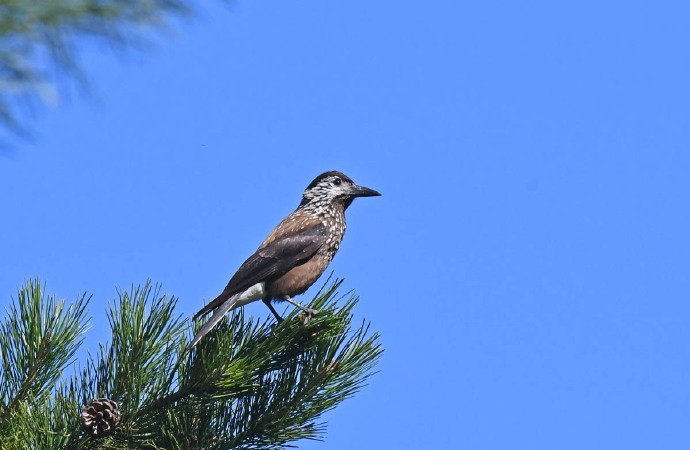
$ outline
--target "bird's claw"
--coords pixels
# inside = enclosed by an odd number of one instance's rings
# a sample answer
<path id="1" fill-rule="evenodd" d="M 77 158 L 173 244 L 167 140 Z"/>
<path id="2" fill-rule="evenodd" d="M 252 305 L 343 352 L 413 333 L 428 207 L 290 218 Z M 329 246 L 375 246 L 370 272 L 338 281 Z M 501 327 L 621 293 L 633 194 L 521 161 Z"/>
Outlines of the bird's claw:
<path id="1" fill-rule="evenodd" d="M 306 307 L 302 309 L 304 312 L 296 317 L 296 321 L 297 320 L 301 322 L 305 325 L 309 323 L 312 317 L 318 313 L 318 310 L 317 310 L 310 308 L 306 308 Z"/>

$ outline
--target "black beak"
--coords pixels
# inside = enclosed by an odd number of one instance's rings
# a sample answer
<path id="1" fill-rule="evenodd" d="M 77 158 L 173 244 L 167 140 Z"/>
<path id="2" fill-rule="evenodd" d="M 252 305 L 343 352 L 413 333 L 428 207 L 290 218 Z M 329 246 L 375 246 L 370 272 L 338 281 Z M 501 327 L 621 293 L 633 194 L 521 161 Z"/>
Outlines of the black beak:
<path id="1" fill-rule="evenodd" d="M 378 192 L 372 189 L 366 187 L 355 185 L 353 187 L 352 185 L 351 195 L 354 197 L 365 197 L 380 196 L 382 195 Z"/>

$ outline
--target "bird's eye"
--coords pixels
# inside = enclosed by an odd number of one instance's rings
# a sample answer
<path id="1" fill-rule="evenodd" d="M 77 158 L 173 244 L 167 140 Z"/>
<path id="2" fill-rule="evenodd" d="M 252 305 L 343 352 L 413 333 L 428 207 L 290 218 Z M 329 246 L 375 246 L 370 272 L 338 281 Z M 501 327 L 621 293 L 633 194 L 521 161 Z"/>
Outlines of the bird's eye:
<path id="1" fill-rule="evenodd" d="M 336 186 L 340 186 L 342 182 L 342 180 L 338 178 L 337 177 L 334 181 L 334 183 Z"/>

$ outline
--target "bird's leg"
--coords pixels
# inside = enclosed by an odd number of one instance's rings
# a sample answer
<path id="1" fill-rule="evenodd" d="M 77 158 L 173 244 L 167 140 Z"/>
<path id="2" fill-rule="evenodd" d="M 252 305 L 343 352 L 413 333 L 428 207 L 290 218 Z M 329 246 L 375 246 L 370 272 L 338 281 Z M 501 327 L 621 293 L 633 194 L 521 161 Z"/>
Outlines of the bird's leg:
<path id="1" fill-rule="evenodd" d="M 269 299 L 262 299 L 263 303 L 268 307 L 276 319 L 278 323 L 282 323 L 283 319 L 274 308 L 271 303 Z"/>
<path id="2" fill-rule="evenodd" d="M 309 316 L 313 316 L 319 312 L 317 310 L 306 307 L 295 301 L 290 297 L 289 296 L 285 296 L 285 300 L 303 311 Z"/>

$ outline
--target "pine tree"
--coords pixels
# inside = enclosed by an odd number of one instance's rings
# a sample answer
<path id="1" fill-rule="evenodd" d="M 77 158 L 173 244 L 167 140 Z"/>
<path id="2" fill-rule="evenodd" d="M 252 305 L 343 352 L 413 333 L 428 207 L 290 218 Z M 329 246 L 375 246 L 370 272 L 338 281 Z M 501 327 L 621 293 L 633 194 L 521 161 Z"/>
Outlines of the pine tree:
<path id="1" fill-rule="evenodd" d="M 110 339 L 80 365 L 73 363 L 89 323 L 86 311 L 90 297 L 83 295 L 70 305 L 44 293 L 44 287 L 35 279 L 22 286 L 0 327 L 0 448 L 5 449 L 221 449 L 276 449 L 291 446 L 300 439 L 322 439 L 324 434 L 323 414 L 356 393 L 369 378 L 382 351 L 376 333 L 370 333 L 368 323 L 354 324 L 352 312 L 358 300 L 355 295 L 340 296 L 337 291 L 341 281 L 326 284 L 309 305 L 321 311 L 307 322 L 295 310 L 280 323 L 246 317 L 241 309 L 230 315 L 192 351 L 187 345 L 200 323 L 192 323 L 175 312 L 177 300 L 150 283 L 119 293 L 107 312 L 111 333 Z"/>
<path id="2" fill-rule="evenodd" d="M 150 31 L 165 27 L 173 18 L 186 16 L 192 11 L 188 0 L 0 0 L 0 126 L 19 135 L 27 135 L 27 128 L 17 113 L 18 106 L 22 105 L 33 111 L 36 104 L 55 101 L 57 95 L 56 80 L 70 78 L 78 81 L 83 87 L 85 79 L 75 51 L 78 42 L 91 39 L 98 39 L 114 46 L 121 47 L 142 42 Z"/>

